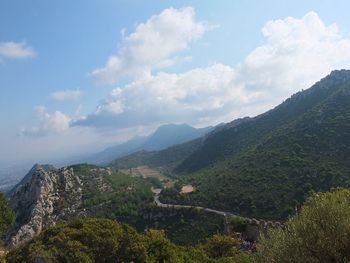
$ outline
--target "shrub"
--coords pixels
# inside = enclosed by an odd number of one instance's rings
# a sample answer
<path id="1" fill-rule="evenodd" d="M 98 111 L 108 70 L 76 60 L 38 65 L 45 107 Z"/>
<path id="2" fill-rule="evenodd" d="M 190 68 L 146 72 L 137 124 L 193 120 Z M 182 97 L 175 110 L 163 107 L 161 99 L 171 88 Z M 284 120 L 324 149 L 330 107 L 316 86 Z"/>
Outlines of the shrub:
<path id="1" fill-rule="evenodd" d="M 261 262 L 276 262 L 280 263 L 287 262 L 306 262 L 310 263 L 317 262 L 350 262 L 350 191 L 345 189 L 338 189 L 331 192 L 313 194 L 306 202 L 301 213 L 289 220 L 283 229 L 277 229 L 269 231 L 266 237 L 262 237 L 258 249 L 258 260 Z"/>

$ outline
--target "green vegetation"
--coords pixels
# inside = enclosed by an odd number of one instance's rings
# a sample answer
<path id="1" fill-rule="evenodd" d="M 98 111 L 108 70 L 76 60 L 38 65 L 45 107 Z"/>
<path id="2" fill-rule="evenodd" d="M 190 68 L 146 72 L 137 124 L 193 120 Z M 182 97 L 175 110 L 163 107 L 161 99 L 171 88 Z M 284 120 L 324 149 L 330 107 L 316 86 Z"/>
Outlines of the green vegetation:
<path id="1" fill-rule="evenodd" d="M 82 209 L 84 209 L 88 216 L 114 219 L 131 225 L 141 232 L 148 228 L 164 229 L 167 236 L 171 241 L 177 244 L 197 244 L 215 233 L 222 233 L 223 229 L 223 221 L 222 217 L 197 211 L 187 210 L 178 210 L 164 209 L 157 207 L 153 204 L 153 194 L 150 187 L 162 188 L 162 185 L 158 178 L 145 178 L 130 176 L 113 170 L 92 165 L 82 164 L 73 166 L 74 172 L 81 179 L 83 184 Z"/>
<path id="2" fill-rule="evenodd" d="M 152 228 L 163 229 L 170 240 L 176 244 L 181 245 L 196 245 L 201 242 L 204 242 L 206 239 L 214 234 L 223 233 L 224 227 L 224 221 L 222 216 L 206 213 L 202 211 L 194 209 L 172 209 L 156 207 L 152 207 L 142 212 L 144 216 L 136 226 L 137 230 L 142 231 L 146 228 Z"/>
<path id="3" fill-rule="evenodd" d="M 245 231 L 247 226 L 249 222 L 250 221 L 246 218 L 240 217 L 239 216 L 231 218 L 229 222 L 228 222 L 231 228 L 234 232 L 238 232 L 241 233 Z"/>
<path id="4" fill-rule="evenodd" d="M 174 170 L 182 175 L 178 177 L 180 184 L 191 184 L 196 188 L 196 192 L 186 195 L 181 195 L 176 189 L 163 191 L 161 199 L 164 203 L 179 203 L 204 206 L 232 212 L 243 216 L 272 219 L 284 219 L 292 214 L 296 205 L 301 203 L 314 191 L 327 191 L 334 187 L 350 187 L 350 71 L 336 71 L 307 90 L 296 94 L 274 109 L 257 117 L 239 120 L 225 126 L 210 135 L 197 150 Z"/>
<path id="5" fill-rule="evenodd" d="M 267 236 L 262 238 L 258 247 L 258 256 L 259 262 L 307 262 L 311 263 L 322 262 L 350 262 L 350 190 L 339 189 L 332 192 L 314 194 L 311 198 L 309 198 L 303 208 L 301 214 L 289 220 L 283 229 L 277 229 L 270 231 Z"/>
<path id="6" fill-rule="evenodd" d="M 0 192 L 0 237 L 2 237 L 5 233 L 7 229 L 11 226 L 15 219 L 15 215 L 11 208 L 9 207 L 6 199 L 4 194 Z"/>
<path id="7" fill-rule="evenodd" d="M 49 228 L 28 243 L 20 247 L 12 249 L 6 256 L 6 262 L 10 263 L 27 262 L 25 263 L 44 262 L 50 263 L 63 262 L 171 262 L 213 263 L 217 262 L 238 263 L 265 263 L 276 262 L 280 263 L 305 262 L 315 263 L 322 262 L 350 262 L 350 189 L 336 189 L 331 192 L 321 193 L 315 193 L 307 200 L 299 214 L 288 220 L 283 228 L 272 229 L 260 237 L 256 253 L 249 253 L 241 250 L 241 242 L 233 237 L 216 234 L 206 239 L 200 244 L 193 246 L 180 246 L 173 243 L 166 237 L 166 232 L 162 230 L 149 230 L 144 234 L 139 234 L 130 226 L 108 219 L 84 218 L 75 220 Z M 247 222 L 242 218 L 237 218 L 232 223 L 238 226 L 242 226 Z"/>
<path id="8" fill-rule="evenodd" d="M 73 167 L 75 172 L 83 182 L 83 206 L 84 208 L 90 216 L 117 219 L 134 225 L 138 219 L 142 217 L 142 210 L 149 206 L 153 201 L 153 195 L 151 191 L 151 187 L 155 181 L 151 180 L 146 180 L 142 178 L 129 176 L 121 173 L 112 171 L 111 169 L 103 168 L 91 165 L 78 165 Z"/>
<path id="9" fill-rule="evenodd" d="M 239 254 L 240 242 L 240 241 L 236 239 L 229 236 L 219 235 L 213 235 L 211 238 L 207 239 L 207 242 L 201 246 L 201 247 L 209 257 L 213 258 L 234 257 L 238 254 Z"/>
<path id="10" fill-rule="evenodd" d="M 7 256 L 7 263 L 29 262 L 45 262 L 49 263 L 62 262 L 169 262 L 199 262 L 203 263 L 210 262 L 250 262 L 250 256 L 238 251 L 239 242 L 232 238 L 219 236 L 217 235 L 208 240 L 207 244 L 202 245 L 195 247 L 184 247 L 175 245 L 166 238 L 163 231 L 151 230 L 144 235 L 138 234 L 135 230 L 128 226 L 112 220 L 102 219 L 79 219 L 68 223 L 49 228 L 29 243 L 21 247 L 11 250 Z M 218 247 L 220 250 L 216 251 Z"/>
<path id="11" fill-rule="evenodd" d="M 0 263 L 6 262 L 4 260 L 4 250 L 2 249 L 4 236 L 9 227 L 14 223 L 15 218 L 15 214 L 11 208 L 9 207 L 6 199 L 4 194 L 0 192 Z"/>

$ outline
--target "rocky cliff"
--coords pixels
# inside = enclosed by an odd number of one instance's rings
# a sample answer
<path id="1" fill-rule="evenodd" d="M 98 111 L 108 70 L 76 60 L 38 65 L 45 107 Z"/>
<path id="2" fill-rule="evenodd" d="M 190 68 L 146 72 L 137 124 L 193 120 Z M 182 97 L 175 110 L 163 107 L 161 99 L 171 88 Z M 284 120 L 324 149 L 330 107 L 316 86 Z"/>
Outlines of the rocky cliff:
<path id="1" fill-rule="evenodd" d="M 84 212 L 79 210 L 82 198 L 82 183 L 79 177 L 74 174 L 73 168 L 49 169 L 45 166 L 35 165 L 28 174 L 15 188 L 11 194 L 10 199 L 10 204 L 16 213 L 16 223 L 8 238 L 10 244 L 14 246 L 18 245 L 30 240 L 37 234 L 41 232 L 43 228 L 54 225 L 59 221 Z"/>

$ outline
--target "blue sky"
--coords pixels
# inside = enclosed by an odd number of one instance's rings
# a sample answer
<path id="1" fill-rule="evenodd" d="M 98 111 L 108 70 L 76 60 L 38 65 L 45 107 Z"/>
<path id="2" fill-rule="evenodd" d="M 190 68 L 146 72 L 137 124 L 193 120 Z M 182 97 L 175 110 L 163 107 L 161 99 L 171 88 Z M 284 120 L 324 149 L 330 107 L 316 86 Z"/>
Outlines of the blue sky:
<path id="1" fill-rule="evenodd" d="M 24 162 L 43 162 L 93 152 L 138 134 L 147 133 L 163 123 L 188 123 L 198 127 L 217 123 L 248 115 L 255 115 L 269 109 L 300 89 L 306 88 L 333 69 L 343 67 L 348 68 L 350 64 L 350 21 L 348 17 L 349 1 L 216 1 L 142 1 L 92 0 L 86 1 L 3 0 L 0 4 L 0 117 L 1 121 L 0 142 L 0 166 Z"/>

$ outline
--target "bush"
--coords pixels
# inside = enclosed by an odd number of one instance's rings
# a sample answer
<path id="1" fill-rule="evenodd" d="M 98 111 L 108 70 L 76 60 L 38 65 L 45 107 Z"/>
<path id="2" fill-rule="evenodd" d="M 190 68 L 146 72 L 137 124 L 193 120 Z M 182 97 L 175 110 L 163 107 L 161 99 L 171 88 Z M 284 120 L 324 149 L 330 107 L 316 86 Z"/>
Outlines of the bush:
<path id="1" fill-rule="evenodd" d="M 217 234 L 208 239 L 206 244 L 204 244 L 202 248 L 209 257 L 214 258 L 231 257 L 235 256 L 238 252 L 240 246 L 240 242 L 236 239 L 232 237 L 223 235 L 219 235 Z"/>
<path id="2" fill-rule="evenodd" d="M 288 221 L 286 225 L 283 229 L 277 229 L 269 231 L 266 237 L 262 237 L 258 249 L 258 260 L 261 262 L 306 262 L 310 263 L 317 262 L 350 262 L 350 191 L 345 189 L 338 189 L 331 192 L 321 193 L 315 194 L 307 200 L 301 213 Z"/>
<path id="3" fill-rule="evenodd" d="M 229 224 L 235 232 L 237 232 L 241 233 L 245 231 L 247 226 L 249 222 L 250 221 L 246 218 L 237 216 L 235 217 L 233 217 L 229 222 Z"/>

